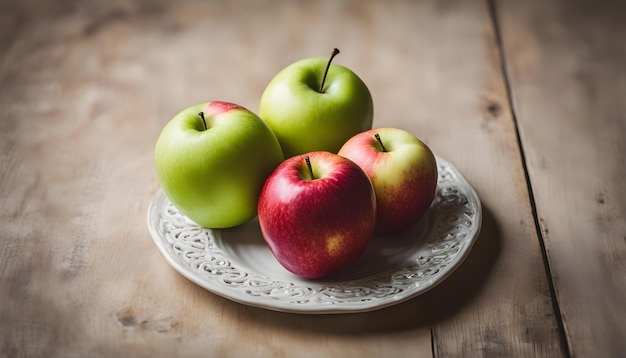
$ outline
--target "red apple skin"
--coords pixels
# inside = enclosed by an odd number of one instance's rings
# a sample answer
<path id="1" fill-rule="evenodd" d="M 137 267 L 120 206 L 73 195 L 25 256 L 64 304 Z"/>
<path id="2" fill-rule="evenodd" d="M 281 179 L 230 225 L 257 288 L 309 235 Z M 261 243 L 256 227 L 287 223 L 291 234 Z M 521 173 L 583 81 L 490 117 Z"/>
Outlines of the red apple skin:
<path id="1" fill-rule="evenodd" d="M 276 168 L 266 181 L 259 198 L 258 209 L 258 216 L 262 234 L 271 251 L 279 263 L 291 273 L 304 278 L 319 278 L 327 276 L 355 261 L 363 252 L 373 233 L 376 217 L 376 202 L 374 190 L 369 179 L 362 169 L 350 160 L 329 152 L 312 152 L 289 158 Z M 310 171 L 304 159 L 309 156 L 315 178 L 311 179 Z"/>
<path id="2" fill-rule="evenodd" d="M 417 222 L 425 215 L 435 197 L 438 177 L 436 159 L 429 147 L 412 134 L 407 131 L 395 128 L 377 128 L 357 134 L 346 142 L 340 150 L 338 154 L 355 162 L 363 169 L 370 179 L 375 190 L 377 201 L 377 220 L 375 234 L 391 234 L 404 231 Z M 377 133 L 380 137 L 386 151 L 384 151 L 380 143 L 376 138 Z"/>
<path id="3" fill-rule="evenodd" d="M 245 110 L 245 108 L 237 104 L 228 102 L 220 101 L 212 101 L 207 103 L 203 111 L 210 116 L 216 116 L 220 114 L 229 112 L 233 110 Z"/>

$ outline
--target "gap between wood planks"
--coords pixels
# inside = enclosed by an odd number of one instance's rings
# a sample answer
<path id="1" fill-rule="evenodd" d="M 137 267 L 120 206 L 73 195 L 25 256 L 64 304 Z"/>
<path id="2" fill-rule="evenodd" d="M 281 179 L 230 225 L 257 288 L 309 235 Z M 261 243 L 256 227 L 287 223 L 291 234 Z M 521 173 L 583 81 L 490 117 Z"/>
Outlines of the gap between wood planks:
<path id="1" fill-rule="evenodd" d="M 528 193 L 533 218 L 536 232 L 538 238 L 550 291 L 553 308 L 558 327 L 562 345 L 568 357 L 572 357 L 573 353 L 566 334 L 565 328 L 556 293 L 543 235 L 541 230 L 537 208 L 532 185 L 527 164 L 523 142 L 521 137 L 517 106 L 515 104 L 512 86 L 510 76 L 510 72 L 503 43 L 500 25 L 498 19 L 496 4 L 496 0 L 486 0 L 490 17 L 492 24 L 499 56 L 501 68 L 505 84 L 507 98 L 511 111 L 512 118 L 514 123 L 516 136 L 526 183 L 527 183 Z"/>

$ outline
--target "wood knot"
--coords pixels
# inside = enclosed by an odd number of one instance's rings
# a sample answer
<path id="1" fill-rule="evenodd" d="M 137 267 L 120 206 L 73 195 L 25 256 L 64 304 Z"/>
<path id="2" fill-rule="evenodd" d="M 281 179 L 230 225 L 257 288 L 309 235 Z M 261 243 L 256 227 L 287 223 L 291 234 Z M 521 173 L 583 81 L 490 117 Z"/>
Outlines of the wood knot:
<path id="1" fill-rule="evenodd" d="M 501 107 L 497 102 L 489 101 L 488 100 L 486 107 L 487 112 L 493 117 L 498 117 L 501 112 Z"/>

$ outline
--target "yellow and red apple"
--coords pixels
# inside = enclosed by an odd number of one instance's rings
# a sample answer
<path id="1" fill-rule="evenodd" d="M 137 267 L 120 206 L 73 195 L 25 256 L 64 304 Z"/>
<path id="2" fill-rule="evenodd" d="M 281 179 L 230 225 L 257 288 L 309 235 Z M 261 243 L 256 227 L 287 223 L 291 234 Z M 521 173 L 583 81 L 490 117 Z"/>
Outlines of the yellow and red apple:
<path id="1" fill-rule="evenodd" d="M 352 137 L 343 145 L 338 154 L 352 160 L 362 168 L 371 180 L 375 191 L 377 202 L 377 210 L 376 233 L 397 233 L 408 228 L 420 220 L 428 210 L 436 194 L 438 175 L 436 159 L 429 147 L 410 132 L 396 128 L 378 128 L 360 133 Z"/>

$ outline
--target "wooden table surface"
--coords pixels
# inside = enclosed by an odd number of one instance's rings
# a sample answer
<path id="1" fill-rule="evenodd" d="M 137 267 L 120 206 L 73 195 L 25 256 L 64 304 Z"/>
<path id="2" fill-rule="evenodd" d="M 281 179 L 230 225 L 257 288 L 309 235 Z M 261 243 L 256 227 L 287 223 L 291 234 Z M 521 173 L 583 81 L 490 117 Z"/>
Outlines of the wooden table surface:
<path id="1" fill-rule="evenodd" d="M 194 1 L 102 0 L 78 1 L 2 0 L 0 12 L 0 357 L 182 356 L 265 357 L 404 357 L 537 356 L 618 357 L 626 355 L 626 96 L 626 2 L 599 1 L 432 0 L 422 1 Z M 238 103 L 256 112 L 263 87 L 284 66 L 304 57 L 327 56 L 334 46 L 343 51 L 334 61 L 355 70 L 371 89 L 375 106 L 374 127 L 392 126 L 407 129 L 428 143 L 435 153 L 455 164 L 475 189 L 483 204 L 483 227 L 469 258 L 449 278 L 429 292 L 395 306 L 366 313 L 334 315 L 306 315 L 276 312 L 235 303 L 204 290 L 171 269 L 152 240 L 146 225 L 147 208 L 158 188 L 153 162 L 154 143 L 162 128 L 179 110 L 201 101 L 224 100 Z"/>

